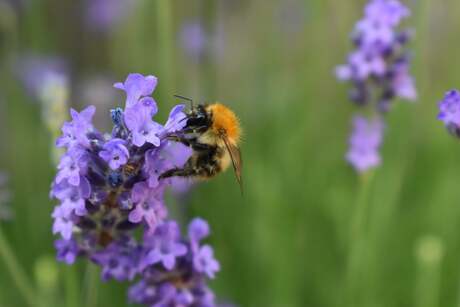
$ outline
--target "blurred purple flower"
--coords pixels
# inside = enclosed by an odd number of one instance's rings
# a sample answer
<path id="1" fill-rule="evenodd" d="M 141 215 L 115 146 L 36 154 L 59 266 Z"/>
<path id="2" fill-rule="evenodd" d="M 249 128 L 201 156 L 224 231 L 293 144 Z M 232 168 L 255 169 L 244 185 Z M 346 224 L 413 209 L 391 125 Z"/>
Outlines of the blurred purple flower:
<path id="1" fill-rule="evenodd" d="M 438 115 L 439 120 L 443 121 L 450 133 L 451 133 L 455 136 L 460 137 L 460 92 L 457 90 L 451 90 L 446 93 L 443 99 L 439 103 L 439 109 L 440 111 Z"/>
<path id="2" fill-rule="evenodd" d="M 71 240 L 74 224 L 72 220 L 72 213 L 67 210 L 63 207 L 61 206 L 57 206 L 59 207 L 55 207 L 52 216 L 54 218 L 53 229 L 53 234 L 60 234 L 64 240 Z"/>
<path id="3" fill-rule="evenodd" d="M 16 60 L 13 69 L 15 75 L 22 83 L 31 96 L 38 100 L 43 99 L 44 96 L 48 95 L 47 90 L 57 88 L 68 88 L 69 80 L 68 68 L 64 60 L 56 57 L 35 55 L 29 54 L 20 56 Z"/>
<path id="4" fill-rule="evenodd" d="M 412 37 L 412 31 L 397 29 L 402 20 L 410 16 L 410 10 L 398 0 L 370 0 L 365 7 L 363 18 L 356 23 L 351 37 L 355 48 L 348 56 L 347 63 L 337 67 L 335 72 L 338 80 L 351 82 L 352 86 L 348 97 L 359 106 L 371 105 L 377 113 L 384 114 L 389 111 L 395 98 L 400 98 L 410 101 L 416 101 L 417 95 L 414 78 L 410 74 L 409 69 L 410 57 L 405 49 L 406 45 Z M 354 120 L 354 130 L 350 139 L 350 148 L 346 155 L 347 161 L 353 165 L 358 172 L 363 172 L 370 168 L 380 165 L 381 161 L 379 149 L 383 136 L 383 121 L 380 117 L 370 121 L 357 116 Z"/>
<path id="5" fill-rule="evenodd" d="M 85 21 L 88 29 L 97 32 L 107 32 L 112 30 L 122 22 L 131 12 L 135 7 L 137 0 L 85 0 Z"/>
<path id="6" fill-rule="evenodd" d="M 193 258 L 194 267 L 198 272 L 206 274 L 210 278 L 214 278 L 216 272 L 220 270 L 220 266 L 218 262 L 214 258 L 214 253 L 212 248 L 208 245 L 204 245 L 196 252 Z"/>
<path id="7" fill-rule="evenodd" d="M 417 92 L 415 86 L 414 78 L 410 75 L 409 70 L 408 64 L 405 60 L 403 62 L 394 64 L 393 69 L 392 88 L 396 96 L 400 97 L 409 101 L 415 101 L 417 98 Z"/>
<path id="8" fill-rule="evenodd" d="M 205 32 L 205 29 L 199 21 L 188 21 L 183 24 L 180 33 L 180 44 L 183 49 L 187 55 L 194 59 L 199 60 L 205 54 L 208 42 L 208 36 Z"/>
<path id="9" fill-rule="evenodd" d="M 190 240 L 191 246 L 192 244 L 192 249 L 196 251 L 200 241 L 207 237 L 210 233 L 210 229 L 208 223 L 203 219 L 199 218 L 195 218 L 189 225 L 188 230 L 188 236 Z"/>
<path id="10" fill-rule="evenodd" d="M 413 77 L 409 73 L 409 58 L 404 48 L 412 36 L 412 31 L 398 31 L 397 27 L 402 20 L 410 15 L 409 9 L 396 0 L 370 0 L 365 8 L 364 17 L 356 23 L 353 35 L 353 42 L 356 48 L 348 57 L 347 63 L 336 68 L 336 77 L 341 81 L 350 81 L 354 87 L 350 93 L 350 99 L 360 105 L 365 105 L 371 103 L 371 98 L 376 97 L 376 105 L 378 112 L 388 112 L 390 101 L 395 97 L 401 98 L 412 101 L 416 99 L 417 95 Z"/>
<path id="11" fill-rule="evenodd" d="M 405 6 L 397 0 L 373 0 L 366 6 L 365 11 L 365 16 L 370 19 L 383 25 L 393 26 L 397 26 L 403 19 L 410 16 L 410 10 Z"/>
<path id="12" fill-rule="evenodd" d="M 360 173 L 380 165 L 381 161 L 379 150 L 383 137 L 384 124 L 380 118 L 376 118 L 370 121 L 365 118 L 357 115 L 353 120 L 353 130 L 349 142 L 349 149 L 346 155 L 347 161 Z"/>
<path id="13" fill-rule="evenodd" d="M 109 111 L 113 106 L 114 101 L 118 99 L 117 92 L 113 87 L 112 77 L 104 75 L 91 75 L 79 80 L 72 100 L 77 101 L 91 102 L 99 110 Z M 108 128 L 111 123 L 110 118 L 103 112 L 99 112 L 94 116 L 94 121 L 97 122 L 99 127 Z"/>
<path id="14" fill-rule="evenodd" d="M 75 262 L 76 258 L 78 255 L 79 249 L 77 243 L 73 240 L 71 240 L 59 239 L 55 241 L 55 247 L 57 251 L 57 258 L 58 260 L 66 263 L 67 264 L 72 264 Z"/>
<path id="15" fill-rule="evenodd" d="M 191 62 L 198 63 L 210 59 L 217 63 L 219 63 L 223 58 L 224 54 L 227 50 L 227 35 L 224 22 L 220 21 L 210 30 L 205 27 L 202 21 L 198 19 L 190 20 L 183 23 L 178 33 L 177 44 L 183 50 L 184 54 Z"/>

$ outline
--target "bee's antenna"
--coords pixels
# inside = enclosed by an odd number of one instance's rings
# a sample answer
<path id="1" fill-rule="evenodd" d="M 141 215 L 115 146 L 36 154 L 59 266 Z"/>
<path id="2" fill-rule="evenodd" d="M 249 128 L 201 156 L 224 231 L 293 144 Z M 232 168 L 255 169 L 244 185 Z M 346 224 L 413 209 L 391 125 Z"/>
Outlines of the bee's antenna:
<path id="1" fill-rule="evenodd" d="M 181 95 L 175 95 L 177 94 L 173 95 L 174 97 L 178 98 L 183 99 L 190 102 L 192 111 L 194 108 L 194 104 L 192 99 Z"/>

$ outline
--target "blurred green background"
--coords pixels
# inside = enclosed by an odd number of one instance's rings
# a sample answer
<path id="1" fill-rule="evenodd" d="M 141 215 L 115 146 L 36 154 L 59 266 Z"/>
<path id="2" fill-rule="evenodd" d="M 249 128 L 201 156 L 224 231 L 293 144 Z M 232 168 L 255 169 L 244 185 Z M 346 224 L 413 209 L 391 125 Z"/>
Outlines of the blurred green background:
<path id="1" fill-rule="evenodd" d="M 178 200 L 171 198 L 171 202 L 184 207 L 187 217 L 201 216 L 209 220 L 213 232 L 211 240 L 222 269 L 211 285 L 220 299 L 242 306 L 259 307 L 323 306 L 410 307 L 460 306 L 460 191 L 459 187 L 460 145 L 436 119 L 436 103 L 449 88 L 460 86 L 460 25 L 458 0 L 431 1 L 421 0 L 406 1 L 414 14 L 404 23 L 417 31 L 412 47 L 413 69 L 420 98 L 415 104 L 401 102 L 388 114 L 382 166 L 376 170 L 367 195 L 363 195 L 361 179 L 344 161 L 351 118 L 356 109 L 347 99 L 347 86 L 336 81 L 333 72 L 335 66 L 344 62 L 350 49 L 349 34 L 356 20 L 360 18 L 365 1 L 323 0 L 250 1 L 228 0 L 188 1 L 146 0 L 132 1 L 107 25 L 94 25 L 86 18 L 89 1 L 61 0 L 0 0 L 0 170 L 8 173 L 13 219 L 0 222 L 1 229 L 36 296 L 36 306 L 86 307 L 86 296 L 97 294 L 97 306 L 127 306 L 126 285 L 115 282 L 91 284 L 87 276 L 94 274 L 83 259 L 71 267 L 55 262 L 50 216 L 54 204 L 47 196 L 55 172 L 52 144 L 55 135 L 49 131 L 41 104 L 27 92 L 14 75 L 23 55 L 57 56 L 67 63 L 70 91 L 69 105 L 79 109 L 86 105 L 97 104 L 98 129 L 108 129 L 108 109 L 124 104 L 124 95 L 110 87 L 112 83 L 123 80 L 130 71 L 156 75 L 160 80 L 154 96 L 159 106 L 161 122 L 175 103 L 172 94 L 182 94 L 200 101 L 222 101 L 240 115 L 245 134 L 243 145 L 245 194 L 242 198 L 231 172 L 197 186 Z M 0 307 L 27 306 L 14 280 L 3 257 L 0 261 Z M 84 94 L 96 81 L 104 80 L 97 95 Z M 360 226 L 358 232 L 351 232 L 355 220 Z M 199 43 L 186 41 L 194 34 Z"/>

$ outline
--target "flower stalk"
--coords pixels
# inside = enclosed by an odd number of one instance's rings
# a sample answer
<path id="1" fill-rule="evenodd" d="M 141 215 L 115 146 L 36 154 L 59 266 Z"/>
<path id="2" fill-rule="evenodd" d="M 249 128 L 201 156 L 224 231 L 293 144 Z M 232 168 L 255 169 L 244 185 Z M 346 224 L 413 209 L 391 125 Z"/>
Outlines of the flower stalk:
<path id="1" fill-rule="evenodd" d="M 6 239 L 1 227 L 0 228 L 0 257 L 3 261 L 6 269 L 9 273 L 18 290 L 28 306 L 32 307 L 35 306 L 37 296 L 23 269 L 20 265 L 18 261 Z"/>

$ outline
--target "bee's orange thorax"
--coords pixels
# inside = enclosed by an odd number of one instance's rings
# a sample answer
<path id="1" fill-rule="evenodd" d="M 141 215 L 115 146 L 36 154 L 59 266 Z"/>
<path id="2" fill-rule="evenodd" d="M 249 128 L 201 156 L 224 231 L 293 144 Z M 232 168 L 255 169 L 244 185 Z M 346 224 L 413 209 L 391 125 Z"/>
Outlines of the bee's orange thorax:
<path id="1" fill-rule="evenodd" d="M 213 133 L 217 135 L 221 134 L 223 131 L 230 142 L 237 144 L 240 139 L 241 131 L 239 121 L 234 112 L 222 104 L 218 103 L 215 103 L 208 106 L 209 109 L 212 114 L 213 123 L 212 126 Z"/>

